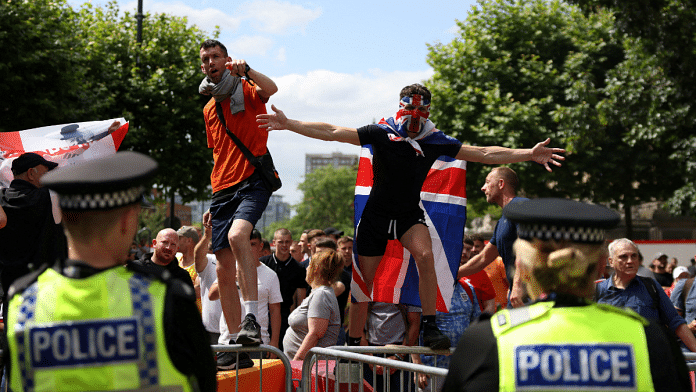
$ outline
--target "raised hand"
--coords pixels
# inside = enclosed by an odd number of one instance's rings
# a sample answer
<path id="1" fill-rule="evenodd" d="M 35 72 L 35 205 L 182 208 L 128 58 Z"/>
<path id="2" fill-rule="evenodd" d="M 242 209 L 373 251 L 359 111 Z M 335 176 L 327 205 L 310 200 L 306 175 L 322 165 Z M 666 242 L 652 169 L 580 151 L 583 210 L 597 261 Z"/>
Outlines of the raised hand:
<path id="1" fill-rule="evenodd" d="M 533 161 L 543 165 L 547 171 L 551 172 L 552 170 L 549 165 L 549 163 L 560 167 L 561 165 L 560 161 L 565 160 L 565 157 L 557 154 L 565 153 L 565 149 L 555 148 L 550 148 L 546 147 L 550 142 L 550 138 L 548 138 L 544 141 L 536 144 L 532 150 L 532 159 Z"/>
<path id="2" fill-rule="evenodd" d="M 281 130 L 288 129 L 287 124 L 288 120 L 284 113 L 273 105 L 271 107 L 274 113 L 263 114 L 257 115 L 257 123 L 259 123 L 259 128 L 264 128 L 269 131 L 274 130 Z"/>

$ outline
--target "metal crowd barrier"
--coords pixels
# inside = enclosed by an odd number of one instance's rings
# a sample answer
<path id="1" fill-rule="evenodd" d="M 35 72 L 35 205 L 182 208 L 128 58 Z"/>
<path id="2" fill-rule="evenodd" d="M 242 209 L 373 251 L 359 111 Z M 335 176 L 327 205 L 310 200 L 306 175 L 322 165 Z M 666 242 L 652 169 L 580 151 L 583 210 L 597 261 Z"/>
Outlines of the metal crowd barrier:
<path id="1" fill-rule="evenodd" d="M 399 391 L 418 391 L 418 386 L 413 381 L 414 374 L 424 374 L 430 377 L 429 391 L 435 391 L 438 379 L 444 380 L 448 372 L 447 369 L 412 363 L 410 354 L 437 355 L 450 355 L 454 350 L 433 350 L 427 347 L 411 346 L 411 347 L 392 345 L 388 346 L 335 346 L 328 348 L 313 347 L 308 353 L 303 363 L 302 376 L 298 392 L 312 392 L 312 375 L 314 375 L 314 391 L 319 392 L 319 364 L 324 361 L 325 378 L 327 378 L 324 384 L 325 392 L 330 388 L 328 383 L 330 363 L 335 366 L 333 372 L 335 378 L 334 390 L 339 392 L 339 384 L 348 384 L 348 390 L 352 392 L 353 384 L 357 384 L 360 392 L 364 392 L 364 364 L 372 365 L 372 379 L 374 388 L 377 378 L 377 366 L 383 366 L 383 381 L 382 390 L 387 391 L 392 391 L 389 373 L 392 368 L 399 371 L 400 386 Z M 400 354 L 405 356 L 404 360 L 389 359 L 367 354 L 382 354 L 389 355 Z"/>
<path id="2" fill-rule="evenodd" d="M 282 361 L 285 371 L 285 392 L 292 392 L 292 370 L 290 361 L 286 355 L 282 351 L 275 347 L 267 345 L 251 346 L 244 346 L 240 344 L 233 345 L 211 345 L 212 351 L 217 352 L 261 352 L 259 353 L 271 352 L 277 356 Z M 263 361 L 272 361 L 268 359 L 259 359 L 259 392 L 263 392 Z M 235 369 L 235 391 L 239 391 L 239 369 Z"/>
<path id="3" fill-rule="evenodd" d="M 696 371 L 696 360 L 696 353 L 692 352 L 683 352 L 685 358 L 687 362 L 687 367 L 689 371 Z"/>

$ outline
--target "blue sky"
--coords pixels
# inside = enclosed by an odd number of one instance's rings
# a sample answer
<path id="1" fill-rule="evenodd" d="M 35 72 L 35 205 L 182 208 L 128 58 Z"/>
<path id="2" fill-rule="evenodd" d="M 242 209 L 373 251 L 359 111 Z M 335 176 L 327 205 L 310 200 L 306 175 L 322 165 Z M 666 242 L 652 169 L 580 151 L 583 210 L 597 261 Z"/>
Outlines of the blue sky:
<path id="1" fill-rule="evenodd" d="M 189 22 L 211 33 L 217 24 L 221 30 L 220 41 L 226 45 L 232 57 L 245 59 L 250 66 L 272 78 L 280 88 L 269 102 L 281 109 L 291 118 L 310 121 L 322 121 L 344 126 L 358 127 L 393 114 L 398 106 L 398 93 L 403 86 L 429 78 L 433 71 L 427 63 L 428 44 L 449 43 L 455 38 L 457 30 L 456 20 L 465 20 L 474 1 L 344 1 L 249 1 L 239 2 L 212 0 L 163 1 L 143 0 L 144 12 L 172 14 L 187 17 Z M 277 192 L 290 204 L 301 202 L 301 193 L 296 189 L 304 175 L 304 154 L 340 152 L 358 155 L 360 148 L 335 142 L 316 141 L 285 131 L 273 131 L 269 137 L 269 147 L 284 182 L 283 188 Z M 118 0 L 121 10 L 135 12 L 137 0 Z M 85 1 L 68 0 L 75 8 Z M 103 5 L 107 1 L 91 0 L 94 5 Z"/>

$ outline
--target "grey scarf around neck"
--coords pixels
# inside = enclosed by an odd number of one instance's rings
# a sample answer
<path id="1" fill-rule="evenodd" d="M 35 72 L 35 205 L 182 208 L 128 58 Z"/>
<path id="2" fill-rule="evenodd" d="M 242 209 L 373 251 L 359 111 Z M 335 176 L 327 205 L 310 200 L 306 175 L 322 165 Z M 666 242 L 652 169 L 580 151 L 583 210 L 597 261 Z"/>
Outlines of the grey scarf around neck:
<path id="1" fill-rule="evenodd" d="M 230 96 L 230 106 L 231 114 L 235 114 L 244 110 L 244 96 L 243 87 L 240 77 L 232 76 L 229 70 L 226 68 L 219 83 L 214 83 L 206 77 L 204 78 L 199 87 L 199 93 L 205 95 L 212 95 L 216 102 L 221 102 Z"/>

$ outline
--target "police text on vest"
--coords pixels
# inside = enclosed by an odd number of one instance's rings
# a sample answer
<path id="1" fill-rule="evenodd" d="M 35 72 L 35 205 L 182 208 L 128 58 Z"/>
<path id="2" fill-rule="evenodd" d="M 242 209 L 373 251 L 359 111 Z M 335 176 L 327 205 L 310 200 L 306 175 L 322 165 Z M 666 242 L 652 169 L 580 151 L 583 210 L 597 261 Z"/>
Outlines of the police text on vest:
<path id="1" fill-rule="evenodd" d="M 555 389 L 594 388 L 613 388 L 628 389 L 636 387 L 635 362 L 633 347 L 629 344 L 605 344 L 601 343 L 579 344 L 541 344 L 516 346 L 514 352 L 516 384 L 519 389 L 541 389 L 551 387 Z"/>
<path id="2" fill-rule="evenodd" d="M 139 356 L 139 332 L 137 322 L 134 318 L 123 319 L 61 323 L 31 328 L 29 332 L 29 341 L 32 363 L 35 368 L 74 366 L 79 365 L 93 365 L 137 360 Z"/>

